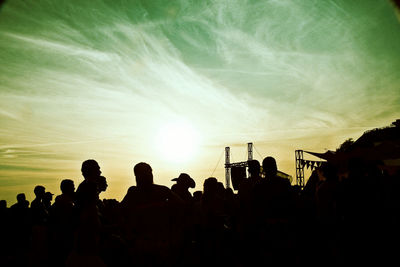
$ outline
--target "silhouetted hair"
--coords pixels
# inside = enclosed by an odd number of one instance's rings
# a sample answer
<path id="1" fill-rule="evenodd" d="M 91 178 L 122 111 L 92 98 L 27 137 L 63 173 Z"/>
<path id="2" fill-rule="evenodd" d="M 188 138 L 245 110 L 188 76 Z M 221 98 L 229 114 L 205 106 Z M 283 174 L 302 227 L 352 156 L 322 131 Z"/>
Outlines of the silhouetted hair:
<path id="1" fill-rule="evenodd" d="M 217 179 L 214 177 L 208 177 L 204 182 L 203 186 L 204 190 L 203 189 L 204 194 L 216 193 L 215 192 L 217 191 L 218 183 Z"/>
<path id="2" fill-rule="evenodd" d="M 138 187 L 146 186 L 152 184 L 153 184 L 153 180 L 152 169 L 150 165 L 146 163 L 142 162 L 140 162 L 134 166 L 134 173 L 136 178 L 136 182 Z"/>
<path id="3" fill-rule="evenodd" d="M 53 194 L 50 192 L 45 192 L 45 193 L 43 198 L 47 200 L 52 200 L 53 198 Z"/>
<path id="4" fill-rule="evenodd" d="M 20 203 L 24 202 L 26 199 L 26 197 L 24 193 L 20 193 L 15 197 L 17 198 L 17 202 Z"/>
<path id="5" fill-rule="evenodd" d="M 217 182 L 217 192 L 219 196 L 224 196 L 225 192 L 225 188 L 222 182 Z"/>
<path id="6" fill-rule="evenodd" d="M 34 191 L 34 195 L 35 193 L 36 197 L 43 197 L 45 193 L 45 187 L 41 186 L 42 185 L 37 185 L 36 187 L 35 185 Z"/>
<path id="7" fill-rule="evenodd" d="M 99 165 L 96 160 L 92 159 L 85 160 L 82 164 L 81 170 L 82 174 L 85 178 L 89 176 L 93 175 L 93 173 L 97 173 L 98 172 L 100 168 Z"/>
<path id="8" fill-rule="evenodd" d="M 108 186 L 106 178 L 107 177 L 101 176 L 98 177 L 98 181 L 97 183 L 99 192 L 105 192 Z"/>
<path id="9" fill-rule="evenodd" d="M 65 179 L 61 181 L 60 186 L 60 190 L 63 192 L 61 193 L 68 194 L 73 193 L 75 188 L 74 181 L 69 179 Z"/>
<path id="10" fill-rule="evenodd" d="M 250 160 L 248 163 L 248 169 L 249 173 L 253 176 L 254 175 L 259 175 L 260 173 L 260 164 L 258 160 Z"/>
<path id="11" fill-rule="evenodd" d="M 195 201 L 197 201 L 201 200 L 201 199 L 203 192 L 201 191 L 196 191 L 193 193 L 193 197 Z"/>
<path id="12" fill-rule="evenodd" d="M 0 209 L 3 209 L 7 208 L 7 204 L 6 200 L 0 200 Z"/>
<path id="13" fill-rule="evenodd" d="M 225 196 L 229 197 L 233 197 L 234 195 L 234 193 L 232 188 L 226 188 L 225 191 Z"/>
<path id="14" fill-rule="evenodd" d="M 266 176 L 275 175 L 276 175 L 277 171 L 277 167 L 276 160 L 272 157 L 269 156 L 269 157 L 264 158 L 263 163 L 262 161 L 263 170 L 266 175 Z"/>

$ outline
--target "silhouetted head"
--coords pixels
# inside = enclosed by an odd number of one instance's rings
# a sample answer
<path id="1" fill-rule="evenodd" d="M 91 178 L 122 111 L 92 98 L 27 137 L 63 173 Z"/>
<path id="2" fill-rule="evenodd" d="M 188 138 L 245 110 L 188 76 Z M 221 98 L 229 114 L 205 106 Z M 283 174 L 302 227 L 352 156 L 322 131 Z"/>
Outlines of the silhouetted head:
<path id="1" fill-rule="evenodd" d="M 225 191 L 225 198 L 228 199 L 233 199 L 234 197 L 234 193 L 232 188 L 226 188 Z"/>
<path id="2" fill-rule="evenodd" d="M 272 157 L 265 157 L 262 163 L 263 169 L 264 172 L 266 177 L 272 177 L 276 176 L 277 172 L 277 167 L 276 160 Z"/>
<path id="3" fill-rule="evenodd" d="M 318 167 L 314 170 L 313 170 L 304 188 L 303 192 L 304 194 L 308 194 L 310 195 L 315 193 L 315 190 L 319 180 L 318 169 L 319 171 L 320 167 Z"/>
<path id="4" fill-rule="evenodd" d="M 43 197 L 43 201 L 47 202 L 51 202 L 53 198 L 53 194 L 50 192 L 45 192 L 44 196 Z"/>
<path id="5" fill-rule="evenodd" d="M 26 197 L 24 193 L 19 193 L 16 198 L 17 198 L 17 202 L 20 203 L 24 203 L 26 201 Z"/>
<path id="6" fill-rule="evenodd" d="M 203 193 L 202 191 L 195 191 L 193 194 L 193 198 L 195 202 L 200 201 Z"/>
<path id="7" fill-rule="evenodd" d="M 81 172 L 85 179 L 89 179 L 98 177 L 101 174 L 100 167 L 96 161 L 92 159 L 88 159 L 90 160 L 87 160 L 82 163 Z"/>
<path id="8" fill-rule="evenodd" d="M 7 204 L 6 200 L 0 200 L 0 209 L 2 210 L 7 208 Z"/>
<path id="9" fill-rule="evenodd" d="M 42 185 L 37 185 L 34 189 L 34 193 L 36 197 L 36 198 L 41 199 L 44 197 L 45 193 L 45 187 L 41 186 Z"/>
<path id="10" fill-rule="evenodd" d="M 146 187 L 153 184 L 153 178 L 152 169 L 150 165 L 146 163 L 142 162 L 140 162 L 134 166 L 134 174 L 136 179 L 136 183 L 138 187 Z"/>
<path id="11" fill-rule="evenodd" d="M 99 176 L 97 180 L 98 180 L 97 183 L 98 188 L 99 192 L 105 192 L 108 186 L 107 182 L 106 177 L 102 176 Z"/>
<path id="12" fill-rule="evenodd" d="M 225 195 L 225 188 L 222 182 L 217 182 L 217 194 L 222 197 L 226 196 Z"/>
<path id="13" fill-rule="evenodd" d="M 74 181 L 73 181 L 69 179 L 65 179 L 61 181 L 60 188 L 63 194 L 65 194 L 70 195 L 74 193 L 75 189 Z"/>
<path id="14" fill-rule="evenodd" d="M 217 192 L 218 188 L 218 182 L 216 178 L 214 177 L 208 177 L 204 182 L 203 187 L 204 195 L 215 194 Z"/>
<path id="15" fill-rule="evenodd" d="M 196 185 L 195 181 L 187 174 L 185 173 L 181 173 L 179 176 L 179 177 L 172 179 L 172 181 L 176 181 L 177 183 L 188 188 L 194 188 Z"/>
<path id="16" fill-rule="evenodd" d="M 250 174 L 251 177 L 255 177 L 260 175 L 260 164 L 258 160 L 251 160 L 249 161 L 248 162 L 248 170 Z"/>

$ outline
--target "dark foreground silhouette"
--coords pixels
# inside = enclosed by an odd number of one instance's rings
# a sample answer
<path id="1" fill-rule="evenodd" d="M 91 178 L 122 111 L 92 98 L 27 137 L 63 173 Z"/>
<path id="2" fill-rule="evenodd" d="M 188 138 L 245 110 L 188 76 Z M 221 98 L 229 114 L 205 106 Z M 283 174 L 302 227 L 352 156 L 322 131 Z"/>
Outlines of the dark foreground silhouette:
<path id="1" fill-rule="evenodd" d="M 147 163 L 139 163 L 134 166 L 135 186 L 131 186 L 121 202 L 99 198 L 100 193 L 107 189 L 107 180 L 101 173 L 99 164 L 91 159 L 83 162 L 81 171 L 84 179 L 75 191 L 74 181 L 67 179 L 62 181 L 60 187 L 62 194 L 57 196 L 52 204 L 53 195 L 40 184 L 34 188 L 35 198 L 30 205 L 23 193 L 17 195 L 17 203 L 8 208 L 6 201 L 0 201 L 1 225 L 0 266 L 215 266 L 230 266 L 323 265 L 349 265 L 378 264 L 384 266 L 397 260 L 398 241 L 400 237 L 400 171 L 383 171 L 382 162 L 367 162 L 358 158 L 350 159 L 346 165 L 336 166 L 328 163 L 316 169 L 312 174 L 303 190 L 290 184 L 288 180 L 277 176 L 277 165 L 274 158 L 268 157 L 262 161 L 262 174 L 260 163 L 255 160 L 249 162 L 249 178 L 243 180 L 236 194 L 213 177 L 204 180 L 203 191 L 196 191 L 193 197 L 188 188 L 195 188 L 195 181 L 187 174 L 183 173 L 173 180 L 177 182 L 171 189 L 154 183 L 152 169 Z"/>

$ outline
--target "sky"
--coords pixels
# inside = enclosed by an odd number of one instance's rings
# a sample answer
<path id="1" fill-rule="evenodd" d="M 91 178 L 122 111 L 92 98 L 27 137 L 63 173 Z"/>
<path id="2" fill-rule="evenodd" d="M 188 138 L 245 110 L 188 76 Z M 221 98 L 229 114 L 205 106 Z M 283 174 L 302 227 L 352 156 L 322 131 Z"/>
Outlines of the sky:
<path id="1" fill-rule="evenodd" d="M 136 163 L 144 161 L 152 165 L 155 183 L 172 186 L 171 179 L 183 172 L 189 173 L 196 181 L 196 190 L 201 190 L 204 179 L 213 175 L 224 183 L 224 147 L 231 146 L 231 162 L 245 161 L 248 141 L 254 143 L 254 158 L 260 160 L 267 156 L 276 157 L 279 169 L 295 177 L 295 149 L 302 149 L 317 152 L 335 149 L 348 138 L 357 139 L 365 130 L 386 126 L 400 117 L 400 23 L 389 0 L 204 0 L 50 0 L 30 1 L 14 0 L 5 2 L 0 11 L 0 199 L 6 199 L 9 205 L 13 204 L 17 193 L 24 192 L 31 202 L 35 185 L 40 184 L 56 195 L 60 194 L 59 185 L 62 179 L 72 179 L 77 186 L 83 179 L 80 172 L 81 163 L 87 159 L 97 159 L 110 187 L 100 197 L 121 200 L 129 187 L 135 184 L 132 168 Z"/>

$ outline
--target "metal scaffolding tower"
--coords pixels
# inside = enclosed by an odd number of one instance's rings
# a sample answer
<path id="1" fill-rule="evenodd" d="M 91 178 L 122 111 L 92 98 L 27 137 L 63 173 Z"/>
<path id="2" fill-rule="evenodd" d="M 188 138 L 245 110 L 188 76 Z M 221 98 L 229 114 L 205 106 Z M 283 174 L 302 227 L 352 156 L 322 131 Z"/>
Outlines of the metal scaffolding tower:
<path id="1" fill-rule="evenodd" d="M 248 155 L 248 159 L 249 160 L 240 162 L 232 163 L 230 161 L 230 147 L 225 147 L 225 176 L 226 188 L 230 188 L 231 172 L 231 168 L 234 167 L 248 167 L 248 161 L 253 160 L 253 143 L 248 143 L 247 149 Z"/>
<path id="2" fill-rule="evenodd" d="M 304 188 L 305 184 L 304 177 L 304 164 L 303 166 L 304 159 L 303 150 L 295 150 L 296 168 L 296 182 L 299 187 L 300 185 L 300 188 Z"/>

